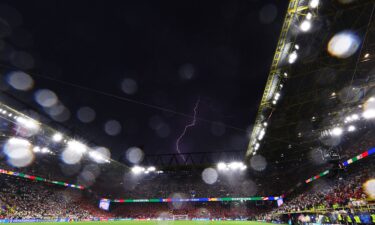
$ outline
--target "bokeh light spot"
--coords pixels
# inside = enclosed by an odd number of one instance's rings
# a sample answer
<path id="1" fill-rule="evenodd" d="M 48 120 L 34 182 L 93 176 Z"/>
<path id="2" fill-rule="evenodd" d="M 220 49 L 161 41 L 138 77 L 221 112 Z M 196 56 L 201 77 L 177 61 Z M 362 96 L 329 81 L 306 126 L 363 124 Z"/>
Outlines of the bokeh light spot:
<path id="1" fill-rule="evenodd" d="M 34 82 L 31 76 L 21 71 L 12 71 L 14 72 L 10 72 L 7 77 L 8 84 L 14 88 L 15 89 L 25 91 L 29 90 L 33 88 Z"/>
<path id="2" fill-rule="evenodd" d="M 336 57 L 339 58 L 347 58 L 353 55 L 358 49 L 360 45 L 360 39 L 357 35 L 350 31 L 344 31 L 337 34 L 332 37 L 328 44 L 328 51 L 331 55 Z"/>
<path id="3" fill-rule="evenodd" d="M 42 89 L 37 91 L 36 90 L 34 97 L 35 95 L 35 101 L 40 105 L 44 107 L 51 107 L 58 103 L 58 99 L 56 95 L 53 91 L 46 89 Z"/>
<path id="4" fill-rule="evenodd" d="M 202 175 L 202 179 L 205 183 L 209 184 L 213 184 L 217 181 L 218 177 L 218 174 L 216 170 L 212 168 L 207 168 L 203 170 Z"/>

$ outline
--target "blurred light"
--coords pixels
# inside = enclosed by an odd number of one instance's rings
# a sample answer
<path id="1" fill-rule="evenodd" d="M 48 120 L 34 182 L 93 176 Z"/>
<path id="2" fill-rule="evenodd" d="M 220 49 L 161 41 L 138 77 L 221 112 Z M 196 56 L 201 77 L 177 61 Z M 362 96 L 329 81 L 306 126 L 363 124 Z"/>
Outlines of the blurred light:
<path id="1" fill-rule="evenodd" d="M 42 153 L 51 153 L 51 152 L 48 148 L 44 147 L 39 151 Z"/>
<path id="2" fill-rule="evenodd" d="M 43 89 L 37 91 L 34 96 L 35 97 L 35 101 L 40 105 L 44 107 L 51 107 L 57 104 L 58 103 L 58 99 L 56 95 L 53 91 L 47 89 Z"/>
<path id="3" fill-rule="evenodd" d="M 100 163 L 110 163 L 110 159 L 111 155 L 110 151 L 107 148 L 103 147 L 97 147 L 95 148 L 89 152 L 89 155 L 95 162 Z"/>
<path id="4" fill-rule="evenodd" d="M 363 189 L 366 194 L 367 194 L 370 199 L 375 199 L 375 179 L 371 179 L 367 181 L 363 184 Z"/>
<path id="5" fill-rule="evenodd" d="M 148 168 L 147 171 L 153 172 L 156 171 L 156 168 L 152 166 Z"/>
<path id="6" fill-rule="evenodd" d="M 217 168 L 220 170 L 224 170 L 227 169 L 227 165 L 225 163 L 221 162 L 217 164 Z"/>
<path id="7" fill-rule="evenodd" d="M 351 132 L 355 131 L 356 129 L 356 127 L 352 125 L 351 124 L 348 128 L 348 131 Z"/>
<path id="8" fill-rule="evenodd" d="M 360 117 L 356 114 L 354 114 L 351 116 L 352 120 L 358 120 L 359 118 Z"/>
<path id="9" fill-rule="evenodd" d="M 202 179 L 205 183 L 209 184 L 213 184 L 217 181 L 218 177 L 218 174 L 216 170 L 212 168 L 207 168 L 203 170 L 202 175 Z"/>
<path id="10" fill-rule="evenodd" d="M 80 108 L 79 108 L 76 115 L 79 120 L 84 123 L 89 123 L 95 120 L 96 114 L 95 110 L 89 107 L 85 106 Z"/>
<path id="11" fill-rule="evenodd" d="M 331 55 L 336 57 L 339 58 L 347 58 L 353 55 L 358 49 L 360 45 L 360 39 L 357 35 L 352 32 L 348 31 L 344 31 L 337 34 L 332 37 L 328 44 L 328 51 Z"/>
<path id="12" fill-rule="evenodd" d="M 23 72 L 19 71 L 12 71 L 14 72 L 10 72 L 7 76 L 7 81 L 11 87 L 12 86 L 15 89 L 23 91 L 26 91 L 32 89 L 34 84 L 33 78 L 29 75 Z"/>
<path id="13" fill-rule="evenodd" d="M 296 51 L 293 51 L 289 56 L 288 61 L 291 65 L 292 64 L 297 60 L 298 56 Z"/>
<path id="14" fill-rule="evenodd" d="M 144 156 L 144 154 L 142 150 L 140 148 L 136 147 L 130 147 L 126 152 L 126 159 L 130 162 L 135 164 L 139 163 L 143 160 Z"/>
<path id="15" fill-rule="evenodd" d="M 259 141 L 263 139 L 265 134 L 265 129 L 263 129 L 265 128 L 261 129 L 260 134 L 259 132 L 258 139 Z"/>
<path id="16" fill-rule="evenodd" d="M 300 27 L 300 30 L 304 32 L 306 32 L 310 30 L 312 26 L 312 25 L 311 21 L 307 20 L 303 20 L 299 27 Z"/>
<path id="17" fill-rule="evenodd" d="M 312 15 L 309 11 L 309 13 L 307 13 L 306 18 L 307 20 L 311 20 L 312 19 Z"/>
<path id="18" fill-rule="evenodd" d="M 258 144 L 260 143 L 257 143 L 254 145 L 254 149 L 257 150 L 258 150 L 260 145 Z"/>
<path id="19" fill-rule="evenodd" d="M 88 153 L 91 159 L 92 158 L 95 162 L 99 163 L 102 163 L 110 161 L 105 157 L 107 156 L 105 156 L 98 151 L 92 150 L 94 151 L 91 151 Z"/>
<path id="20" fill-rule="evenodd" d="M 278 100 L 280 98 L 280 94 L 281 93 L 277 92 L 274 97 L 274 100 Z"/>
<path id="21" fill-rule="evenodd" d="M 4 146 L 4 152 L 7 157 L 7 160 L 10 165 L 17 167 L 25 167 L 29 165 L 33 162 L 34 156 L 33 152 L 31 148 L 32 146 L 30 142 L 28 140 L 20 138 L 10 138 L 6 143 Z"/>
<path id="22" fill-rule="evenodd" d="M 309 4 L 310 7 L 313 8 L 317 8 L 319 5 L 319 0 L 311 0 Z"/>
<path id="23" fill-rule="evenodd" d="M 295 47 L 295 49 L 299 50 L 298 49 L 300 48 L 298 44 L 296 44 Z"/>
<path id="24" fill-rule="evenodd" d="M 134 174 L 138 174 L 146 170 L 145 169 L 145 168 L 137 166 L 134 166 L 131 170 Z"/>
<path id="25" fill-rule="evenodd" d="M 267 121 L 266 123 L 265 121 L 263 124 L 264 127 L 267 127 L 268 125 Z"/>
<path id="26" fill-rule="evenodd" d="M 331 130 L 331 134 L 334 136 L 341 136 L 343 132 L 343 129 L 339 127 L 336 127 Z"/>
<path id="27" fill-rule="evenodd" d="M 277 101 L 275 100 L 273 100 L 272 103 L 274 105 L 276 105 Z"/>
<path id="28" fill-rule="evenodd" d="M 79 163 L 83 156 L 83 155 L 87 150 L 87 146 L 79 142 L 74 140 L 71 140 L 67 142 L 67 145 L 62 153 L 61 157 L 62 161 L 68 164 L 75 164 Z"/>
<path id="29" fill-rule="evenodd" d="M 55 142 L 60 142 L 63 138 L 63 137 L 61 133 L 56 133 L 52 136 L 52 140 Z"/>
<path id="30" fill-rule="evenodd" d="M 375 118 L 375 109 L 369 109 L 367 110 L 366 110 L 362 113 L 364 114 L 362 114 L 365 119 L 370 119 Z"/>
<path id="31" fill-rule="evenodd" d="M 233 162 L 229 163 L 228 167 L 233 170 L 236 170 L 242 168 L 244 164 L 241 162 Z"/>
<path id="32" fill-rule="evenodd" d="M 40 147 L 36 146 L 34 147 L 33 148 L 33 152 L 36 153 L 40 152 L 41 151 Z"/>
<path id="33" fill-rule="evenodd" d="M 283 75 L 285 76 L 283 77 L 288 77 L 288 75 L 285 71 Z"/>
<path id="34" fill-rule="evenodd" d="M 364 55 L 364 58 L 368 58 L 370 55 L 371 54 L 367 53 Z"/>
<path id="35" fill-rule="evenodd" d="M 67 143 L 69 148 L 73 149 L 78 152 L 85 153 L 87 150 L 87 146 L 80 142 L 75 140 L 72 140 Z"/>
<path id="36" fill-rule="evenodd" d="M 129 95 L 135 94 L 136 93 L 138 89 L 138 85 L 136 81 L 133 79 L 129 78 L 125 78 L 122 82 L 121 84 L 121 88 L 123 92 Z"/>
<path id="37" fill-rule="evenodd" d="M 40 126 L 37 122 L 32 119 L 21 117 L 17 117 L 17 119 L 16 120 L 19 125 L 30 130 L 34 130 L 35 131 L 39 130 Z"/>

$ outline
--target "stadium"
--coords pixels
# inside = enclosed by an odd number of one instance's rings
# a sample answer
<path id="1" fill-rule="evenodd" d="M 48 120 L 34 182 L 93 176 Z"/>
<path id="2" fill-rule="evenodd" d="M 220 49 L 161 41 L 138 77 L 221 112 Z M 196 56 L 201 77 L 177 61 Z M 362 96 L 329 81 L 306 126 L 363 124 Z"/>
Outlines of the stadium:
<path id="1" fill-rule="evenodd" d="M 3 0 L 0 6 L 0 223 L 49 224 L 72 223 L 95 224 L 105 223 L 127 225 L 172 225 L 217 224 L 221 225 L 262 224 L 375 224 L 375 2 L 371 0 L 313 0 L 149 1 L 61 1 L 57 0 L 25 1 Z"/>

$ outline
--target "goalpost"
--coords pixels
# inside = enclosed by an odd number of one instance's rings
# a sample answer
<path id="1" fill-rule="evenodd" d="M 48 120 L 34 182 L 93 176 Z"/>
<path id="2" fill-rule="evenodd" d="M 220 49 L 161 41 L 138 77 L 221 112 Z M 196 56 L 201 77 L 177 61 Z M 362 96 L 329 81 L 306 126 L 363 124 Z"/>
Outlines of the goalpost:
<path id="1" fill-rule="evenodd" d="M 173 215 L 173 220 L 189 220 L 188 215 Z"/>

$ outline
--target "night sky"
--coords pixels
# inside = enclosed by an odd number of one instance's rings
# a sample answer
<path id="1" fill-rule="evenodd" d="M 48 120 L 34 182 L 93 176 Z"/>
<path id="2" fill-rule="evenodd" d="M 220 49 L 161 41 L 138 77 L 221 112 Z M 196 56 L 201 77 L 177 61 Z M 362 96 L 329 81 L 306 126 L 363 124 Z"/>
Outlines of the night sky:
<path id="1" fill-rule="evenodd" d="M 3 43 L 10 52 L 1 56 L 1 64 L 10 68 L 18 68 L 30 74 L 36 83 L 32 89 L 22 93 L 8 88 L 8 92 L 33 105 L 39 111 L 48 115 L 48 110 L 44 109 L 33 100 L 36 90 L 49 89 L 57 94 L 60 102 L 70 111 L 70 116 L 59 121 L 85 139 L 110 148 L 114 159 L 118 159 L 130 146 L 140 146 L 147 154 L 176 153 L 175 143 L 185 126 L 192 122 L 193 108 L 199 98 L 197 113 L 198 119 L 195 126 L 188 129 L 181 143 L 181 152 L 247 150 L 248 134 L 254 121 L 260 99 L 262 95 L 288 1 L 266 0 L 223 0 L 208 1 L 196 0 L 162 1 L 148 0 L 126 1 L 64 1 L 48 0 L 30 1 L 10 0 L 0 4 L 2 19 L 8 21 L 10 30 L 0 29 Z M 81 107 L 89 107 L 96 112 L 92 121 L 89 113 L 77 113 Z M 14 60 L 14 52 L 20 56 L 20 60 Z M 111 120 L 118 121 L 109 123 L 105 132 L 105 123 Z"/>

